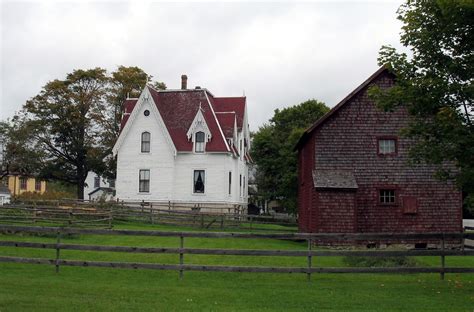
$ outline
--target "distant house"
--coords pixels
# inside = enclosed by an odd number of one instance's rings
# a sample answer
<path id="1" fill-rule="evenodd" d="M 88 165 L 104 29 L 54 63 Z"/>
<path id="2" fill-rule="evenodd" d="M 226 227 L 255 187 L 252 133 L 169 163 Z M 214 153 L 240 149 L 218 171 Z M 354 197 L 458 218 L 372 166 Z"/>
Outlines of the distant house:
<path id="1" fill-rule="evenodd" d="M 3 178 L 3 184 L 7 186 L 12 196 L 17 196 L 27 192 L 43 194 L 46 190 L 47 182 L 44 180 L 39 179 L 33 176 L 30 176 L 18 174 L 11 174 Z"/>
<path id="2" fill-rule="evenodd" d="M 10 203 L 11 195 L 9 190 L 8 187 L 0 184 L 0 206 Z"/>
<path id="3" fill-rule="evenodd" d="M 125 103 L 125 113 L 122 120 L 122 130 L 113 150 L 117 158 L 117 177 L 116 188 L 117 198 L 121 200 L 156 201 L 189 204 L 232 206 L 246 207 L 248 198 L 248 169 L 250 145 L 250 138 L 245 97 L 216 97 L 209 90 L 198 87 L 194 89 L 187 89 L 187 77 L 182 75 L 182 88 L 177 90 L 156 90 L 149 86 L 144 89 L 138 99 L 128 99 Z"/>
<path id="4" fill-rule="evenodd" d="M 106 179 L 95 173 L 91 171 L 88 174 L 85 181 L 84 193 L 83 198 L 90 200 L 110 200 L 114 198 L 115 194 L 115 180 L 111 179 Z"/>
<path id="5" fill-rule="evenodd" d="M 435 167 L 425 164 L 408 165 L 408 150 L 414 142 L 400 135 L 400 130 L 408 125 L 410 117 L 406 110 L 401 108 L 391 112 L 385 112 L 377 108 L 374 102 L 367 95 L 368 88 L 372 85 L 388 88 L 394 85 L 394 78 L 385 68 L 381 68 L 371 76 L 303 134 L 297 145 L 299 161 L 298 210 L 300 231 L 313 232 L 460 232 L 462 228 L 462 202 L 461 193 L 452 182 L 444 182 L 434 179 Z"/>

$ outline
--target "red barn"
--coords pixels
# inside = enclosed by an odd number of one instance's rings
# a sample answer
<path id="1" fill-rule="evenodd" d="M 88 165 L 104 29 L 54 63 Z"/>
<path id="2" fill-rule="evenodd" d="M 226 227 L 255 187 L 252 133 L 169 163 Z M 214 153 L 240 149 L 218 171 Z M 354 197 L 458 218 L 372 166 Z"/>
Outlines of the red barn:
<path id="1" fill-rule="evenodd" d="M 394 84 L 394 77 L 383 66 L 304 133 L 297 145 L 299 156 L 299 229 L 303 232 L 347 233 L 382 232 L 462 232 L 462 202 L 461 193 L 452 182 L 439 181 L 432 176 L 436 171 L 434 166 L 423 164 L 409 165 L 408 151 L 413 142 L 409 139 L 400 136 L 400 130 L 407 126 L 410 118 L 406 110 L 401 108 L 391 112 L 385 112 L 377 108 L 374 102 L 368 97 L 367 90 L 372 85 L 388 88 Z"/>

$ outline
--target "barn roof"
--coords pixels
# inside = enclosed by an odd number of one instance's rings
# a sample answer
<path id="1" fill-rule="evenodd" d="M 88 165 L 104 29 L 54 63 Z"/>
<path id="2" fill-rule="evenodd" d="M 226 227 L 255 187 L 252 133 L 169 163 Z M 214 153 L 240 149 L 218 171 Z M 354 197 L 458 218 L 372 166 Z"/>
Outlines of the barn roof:
<path id="1" fill-rule="evenodd" d="M 388 70 L 387 66 L 382 66 L 373 74 L 366 80 L 354 90 L 335 106 L 327 113 L 322 117 L 316 121 L 313 125 L 306 130 L 300 138 L 295 147 L 294 150 L 297 150 L 301 148 L 310 136 L 311 133 L 325 123 L 332 116 L 344 106 L 348 103 L 361 91 L 378 78 L 382 74 L 389 71 Z"/>
<path id="2" fill-rule="evenodd" d="M 313 179 L 314 187 L 318 189 L 357 189 L 358 187 L 354 174 L 351 170 L 313 170 Z"/>

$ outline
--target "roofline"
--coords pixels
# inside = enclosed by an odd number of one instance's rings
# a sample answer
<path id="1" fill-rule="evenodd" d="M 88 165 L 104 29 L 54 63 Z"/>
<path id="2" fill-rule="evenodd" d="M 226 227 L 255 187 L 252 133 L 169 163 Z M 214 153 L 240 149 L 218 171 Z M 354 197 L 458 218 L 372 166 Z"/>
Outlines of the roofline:
<path id="1" fill-rule="evenodd" d="M 230 152 L 230 148 L 228 144 L 225 136 L 219 121 L 218 120 L 213 107 L 212 103 L 211 103 L 207 94 L 207 90 L 205 89 L 204 88 L 204 93 L 213 116 L 217 125 L 222 138 L 224 142 L 228 152 Z M 210 96 L 213 96 L 212 93 L 208 92 L 212 95 Z"/>
<path id="2" fill-rule="evenodd" d="M 322 125 L 333 115 L 347 103 L 362 90 L 366 87 L 382 73 L 389 70 L 387 66 L 383 65 L 374 73 L 367 79 L 355 89 L 344 98 L 327 113 L 316 121 L 314 124 L 307 129 L 305 131 L 298 141 L 293 150 L 299 150 L 300 148 L 306 141 L 311 132 L 318 128 Z"/>

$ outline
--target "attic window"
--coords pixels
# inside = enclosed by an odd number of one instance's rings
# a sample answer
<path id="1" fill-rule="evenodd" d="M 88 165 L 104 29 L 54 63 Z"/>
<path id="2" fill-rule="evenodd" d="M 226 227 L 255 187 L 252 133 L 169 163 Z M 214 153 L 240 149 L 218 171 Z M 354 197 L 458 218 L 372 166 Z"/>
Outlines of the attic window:
<path id="1" fill-rule="evenodd" d="M 396 138 L 378 138 L 378 154 L 381 155 L 395 155 L 397 152 L 397 142 Z"/>
<path id="2" fill-rule="evenodd" d="M 149 116 L 150 115 L 150 111 L 149 110 L 145 110 L 144 112 L 144 116 Z"/>
<path id="3" fill-rule="evenodd" d="M 198 153 L 203 153 L 204 151 L 205 133 L 200 131 L 195 134 L 195 152 Z"/>

